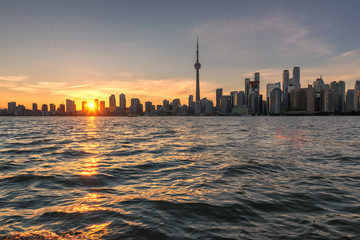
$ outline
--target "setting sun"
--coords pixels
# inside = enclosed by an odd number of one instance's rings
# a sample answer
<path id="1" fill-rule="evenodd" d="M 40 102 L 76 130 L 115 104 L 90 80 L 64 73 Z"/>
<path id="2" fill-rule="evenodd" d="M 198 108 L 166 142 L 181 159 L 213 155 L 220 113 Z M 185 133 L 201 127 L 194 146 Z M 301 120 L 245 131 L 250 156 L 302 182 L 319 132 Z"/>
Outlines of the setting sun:
<path id="1" fill-rule="evenodd" d="M 90 103 L 88 104 L 88 108 L 90 111 L 94 111 L 95 106 L 94 103 Z"/>

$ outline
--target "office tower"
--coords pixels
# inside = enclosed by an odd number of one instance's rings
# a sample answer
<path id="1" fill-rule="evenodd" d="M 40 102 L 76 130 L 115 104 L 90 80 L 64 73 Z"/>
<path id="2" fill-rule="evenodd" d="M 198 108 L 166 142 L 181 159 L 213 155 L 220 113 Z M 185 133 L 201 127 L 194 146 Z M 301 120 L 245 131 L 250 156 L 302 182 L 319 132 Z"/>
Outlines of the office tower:
<path id="1" fill-rule="evenodd" d="M 257 72 L 255 73 L 254 74 L 254 81 L 251 81 L 250 84 L 250 92 L 255 92 L 259 93 L 260 81 L 260 74 L 261 73 Z"/>
<path id="2" fill-rule="evenodd" d="M 300 68 L 298 67 L 294 67 L 293 71 L 293 75 L 294 87 L 296 89 L 300 89 Z"/>
<path id="3" fill-rule="evenodd" d="M 354 89 L 355 89 L 357 95 L 358 103 L 358 110 L 360 110 L 360 80 L 356 80 Z"/>
<path id="4" fill-rule="evenodd" d="M 145 103 L 145 113 L 146 115 L 150 115 L 152 113 L 151 108 L 152 110 L 152 102 L 148 101 L 146 102 Z"/>
<path id="5" fill-rule="evenodd" d="M 292 89 L 290 92 L 290 110 L 293 111 L 306 111 L 306 107 L 307 97 L 306 92 L 307 94 L 307 89 Z"/>
<path id="6" fill-rule="evenodd" d="M 253 114 L 258 114 L 259 112 L 259 96 L 258 92 L 251 92 L 249 96 L 249 104 L 250 112 Z"/>
<path id="7" fill-rule="evenodd" d="M 344 112 L 345 108 L 345 84 L 343 81 L 339 81 L 339 82 L 334 81 L 330 83 L 330 88 L 333 92 L 334 96 L 334 104 L 335 112 Z"/>
<path id="8" fill-rule="evenodd" d="M 120 94 L 119 99 L 120 107 L 124 108 L 125 110 L 126 108 L 126 99 L 125 94 Z"/>
<path id="9" fill-rule="evenodd" d="M 213 109 L 213 101 L 209 100 L 206 100 L 205 103 L 205 114 L 209 115 L 210 114 L 212 113 Z"/>
<path id="10" fill-rule="evenodd" d="M 195 101 L 195 113 L 193 114 L 197 115 L 201 115 L 202 113 L 202 105 L 201 101 L 197 101 L 196 103 Z"/>
<path id="11" fill-rule="evenodd" d="M 231 101 L 231 105 L 233 108 L 236 104 L 237 106 L 237 97 L 238 91 L 232 91 L 231 93 L 230 91 Z"/>
<path id="12" fill-rule="evenodd" d="M 130 114 L 135 115 L 142 115 L 143 113 L 143 105 L 141 104 L 139 99 L 137 98 L 133 98 L 131 99 Z"/>
<path id="13" fill-rule="evenodd" d="M 281 91 L 280 87 L 276 87 L 270 91 L 269 104 L 269 112 L 272 114 L 279 114 L 281 111 Z M 280 86 L 280 83 L 279 84 Z"/>
<path id="14" fill-rule="evenodd" d="M 48 105 L 47 104 L 43 104 L 41 110 L 42 108 L 42 112 L 47 112 L 48 110 Z"/>
<path id="15" fill-rule="evenodd" d="M 249 101 L 250 87 L 250 78 L 245 78 L 245 104 L 248 105 L 249 105 Z"/>
<path id="16" fill-rule="evenodd" d="M 94 99 L 94 111 L 97 112 L 99 111 L 99 99 Z"/>
<path id="17" fill-rule="evenodd" d="M 65 111 L 65 105 L 64 104 L 60 104 L 59 107 L 58 111 L 62 113 L 66 112 Z"/>
<path id="18" fill-rule="evenodd" d="M 23 105 L 18 105 L 15 112 L 15 115 L 20 116 L 26 115 L 25 114 L 25 106 Z"/>
<path id="19" fill-rule="evenodd" d="M 165 114 L 167 114 L 169 110 L 169 101 L 165 99 L 164 101 L 163 99 L 163 110 Z"/>
<path id="20" fill-rule="evenodd" d="M 237 106 L 241 106 L 245 105 L 245 95 L 244 91 L 239 91 L 237 95 Z"/>
<path id="21" fill-rule="evenodd" d="M 289 109 L 289 83 L 290 85 L 289 78 L 289 72 L 288 70 L 284 70 L 283 73 L 283 98 L 282 102 L 283 110 L 286 111 Z"/>
<path id="22" fill-rule="evenodd" d="M 100 106 L 99 106 L 101 114 L 102 113 L 104 113 L 106 109 L 105 106 L 105 101 L 100 101 Z"/>
<path id="23" fill-rule="evenodd" d="M 221 101 L 223 93 L 223 89 L 221 88 L 220 88 L 216 90 L 216 111 L 219 112 L 220 112 L 221 106 Z"/>
<path id="24" fill-rule="evenodd" d="M 82 101 L 82 112 L 86 112 L 87 110 L 87 101 Z"/>
<path id="25" fill-rule="evenodd" d="M 270 84 L 272 83 L 267 84 L 266 88 L 267 92 L 266 99 L 266 112 L 268 113 L 270 110 L 270 101 L 271 93 L 274 89 L 278 88 L 281 89 L 281 86 L 279 81 L 278 83 Z M 280 100 L 280 104 L 281 106 L 281 102 Z"/>
<path id="26" fill-rule="evenodd" d="M 307 89 L 306 94 L 306 112 L 312 114 L 315 112 L 315 88 L 312 88 L 310 85 Z"/>
<path id="27" fill-rule="evenodd" d="M 348 89 L 346 95 L 346 112 L 353 112 L 358 111 L 358 101 L 357 94 L 356 90 L 352 89 Z"/>
<path id="28" fill-rule="evenodd" d="M 190 115 L 194 114 L 195 108 L 194 102 L 193 95 L 189 95 L 188 104 L 189 105 L 188 112 Z"/>
<path id="29" fill-rule="evenodd" d="M 322 78 L 322 76 L 318 77 L 313 83 L 315 91 L 315 111 L 321 111 L 321 91 L 325 86 L 325 84 Z"/>
<path id="30" fill-rule="evenodd" d="M 231 96 L 229 95 L 223 95 L 221 101 L 221 108 L 220 113 L 224 115 L 230 114 L 232 110 L 231 105 Z"/>
<path id="31" fill-rule="evenodd" d="M 9 102 L 8 105 L 8 112 L 11 114 L 15 114 L 16 110 L 16 102 Z"/>
<path id="32" fill-rule="evenodd" d="M 53 113 L 57 110 L 56 109 L 55 104 L 50 104 L 50 112 Z"/>
<path id="33" fill-rule="evenodd" d="M 67 99 L 66 102 L 66 112 L 69 113 L 74 113 L 76 111 L 76 107 L 75 102 L 69 99 Z"/>
<path id="34" fill-rule="evenodd" d="M 197 43 L 196 60 L 196 64 L 195 62 L 194 66 L 196 70 L 196 101 L 200 101 L 200 94 L 199 77 L 199 69 L 201 68 L 201 64 L 199 62 L 199 55 L 198 44 L 198 40 L 197 38 Z"/>
<path id="35" fill-rule="evenodd" d="M 32 109 L 33 113 L 37 113 L 38 109 L 37 107 L 37 103 L 33 103 L 32 105 Z"/>
<path id="36" fill-rule="evenodd" d="M 172 109 L 172 113 L 175 115 L 179 114 L 180 108 L 180 100 L 178 99 L 174 99 L 172 103 L 173 108 Z"/>
<path id="37" fill-rule="evenodd" d="M 320 91 L 320 112 L 330 112 L 329 107 L 329 90 L 330 92 L 329 86 L 328 84 L 324 84 Z"/>
<path id="38" fill-rule="evenodd" d="M 112 94 L 109 98 L 109 110 L 111 113 L 115 111 L 116 105 L 116 100 L 115 95 Z"/>

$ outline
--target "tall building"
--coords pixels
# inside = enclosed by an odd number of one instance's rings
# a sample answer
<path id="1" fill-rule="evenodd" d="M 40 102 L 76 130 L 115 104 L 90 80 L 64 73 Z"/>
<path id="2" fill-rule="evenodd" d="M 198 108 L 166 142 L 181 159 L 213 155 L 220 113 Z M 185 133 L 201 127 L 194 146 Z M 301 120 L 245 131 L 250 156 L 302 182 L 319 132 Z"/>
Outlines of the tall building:
<path id="1" fill-rule="evenodd" d="M 221 101 L 221 109 L 220 113 L 225 115 L 230 114 L 232 110 L 231 105 L 231 96 L 229 95 L 223 95 Z"/>
<path id="2" fill-rule="evenodd" d="M 146 103 L 145 101 L 145 113 L 146 115 L 150 115 L 152 112 L 152 102 L 151 101 L 147 101 Z"/>
<path id="3" fill-rule="evenodd" d="M 133 98 L 131 99 L 130 114 L 135 115 L 142 115 L 143 113 L 143 105 L 141 104 L 139 99 L 137 98 Z"/>
<path id="4" fill-rule="evenodd" d="M 126 108 L 126 98 L 125 94 L 120 94 L 119 99 L 120 107 L 124 108 L 125 110 Z"/>
<path id="5" fill-rule="evenodd" d="M 279 114 L 281 111 L 281 91 L 280 87 L 276 87 L 278 88 L 275 88 L 270 91 L 269 104 L 269 112 L 272 114 Z M 280 83 L 279 84 L 280 86 Z"/>
<path id="6" fill-rule="evenodd" d="M 282 98 L 283 106 L 283 110 L 287 111 L 289 108 L 289 83 L 290 85 L 289 78 L 289 72 L 288 70 L 284 70 L 283 73 L 283 100 Z"/>
<path id="7" fill-rule="evenodd" d="M 199 62 L 199 55 L 198 44 L 198 40 L 197 38 L 197 43 L 196 60 L 196 64 L 195 62 L 194 66 L 196 70 L 196 101 L 200 101 L 200 94 L 199 77 L 199 69 L 201 68 L 201 64 Z"/>
<path id="8" fill-rule="evenodd" d="M 8 112 L 11 114 L 15 114 L 16 110 L 16 102 L 9 102 L 8 105 Z"/>
<path id="9" fill-rule="evenodd" d="M 294 87 L 296 89 L 300 89 L 300 68 L 298 67 L 294 67 L 293 71 L 293 75 Z"/>
<path id="10" fill-rule="evenodd" d="M 99 108 L 101 113 L 105 113 L 106 110 L 105 105 L 105 101 L 100 101 L 100 103 Z"/>
<path id="11" fill-rule="evenodd" d="M 237 96 L 237 106 L 244 106 L 245 104 L 245 95 L 244 91 L 239 91 L 238 95 Z"/>
<path id="12" fill-rule="evenodd" d="M 341 81 L 338 82 L 334 81 L 330 83 L 330 88 L 333 92 L 334 96 L 334 102 L 335 112 L 344 112 L 345 110 L 345 82 Z"/>
<path id="13" fill-rule="evenodd" d="M 174 99 L 172 103 L 172 108 L 173 106 L 172 113 L 175 115 L 179 114 L 180 106 L 180 100 L 178 99 Z"/>
<path id="14" fill-rule="evenodd" d="M 348 89 L 350 90 L 347 90 L 346 99 L 346 111 L 349 112 L 353 112 L 358 111 L 358 101 L 357 94 L 356 90 L 352 89 Z"/>
<path id="15" fill-rule="evenodd" d="M 37 103 L 33 103 L 32 105 L 32 109 L 33 113 L 37 113 L 38 109 Z"/>
<path id="16" fill-rule="evenodd" d="M 233 108 L 236 104 L 237 106 L 237 97 L 238 91 L 232 91 L 231 93 L 230 91 L 231 101 L 231 105 Z"/>
<path id="17" fill-rule="evenodd" d="M 358 101 L 358 110 L 360 110 L 360 80 L 356 80 L 354 88 L 356 92 Z"/>
<path id="18" fill-rule="evenodd" d="M 281 86 L 279 81 L 278 83 L 270 84 L 272 83 L 267 84 L 266 88 L 267 92 L 266 103 L 266 109 L 267 111 L 265 112 L 270 112 L 270 102 L 271 92 L 275 89 L 281 89 Z M 281 98 L 280 100 L 280 107 L 281 105 Z"/>
<path id="19" fill-rule="evenodd" d="M 120 113 L 121 115 L 125 115 L 126 113 L 126 98 L 125 94 L 121 93 L 123 94 L 120 94 L 119 99 L 120 109 Z"/>
<path id="20" fill-rule="evenodd" d="M 56 110 L 55 104 L 50 104 L 49 107 L 50 105 L 50 109 L 49 109 L 51 113 L 54 113 Z"/>
<path id="21" fill-rule="evenodd" d="M 169 110 L 169 101 L 165 99 L 163 101 L 163 110 L 165 114 L 167 114 Z"/>
<path id="22" fill-rule="evenodd" d="M 216 111 L 219 112 L 220 112 L 221 106 L 221 101 L 223 93 L 223 89 L 221 88 L 220 88 L 216 90 Z"/>
<path id="23" fill-rule="evenodd" d="M 99 111 L 99 99 L 94 99 L 94 111 L 97 112 Z"/>
<path id="24" fill-rule="evenodd" d="M 245 104 L 248 105 L 249 105 L 249 101 L 250 87 L 250 78 L 245 78 Z"/>
<path id="25" fill-rule="evenodd" d="M 76 107 L 75 102 L 69 99 L 67 99 L 66 102 L 66 112 L 69 113 L 75 113 L 76 109 Z"/>
<path id="26" fill-rule="evenodd" d="M 42 107 L 42 112 L 47 112 L 48 110 L 48 105 L 47 104 L 43 104 Z"/>
<path id="27" fill-rule="evenodd" d="M 255 72 L 254 75 L 254 81 L 250 82 L 250 92 L 255 92 L 259 93 L 260 85 L 260 74 L 259 72 Z"/>
<path id="28" fill-rule="evenodd" d="M 194 114 L 195 107 L 194 102 L 193 95 L 189 95 L 188 103 L 189 107 L 188 111 L 190 115 Z"/>
<path id="29" fill-rule="evenodd" d="M 116 100 L 115 95 L 112 94 L 109 98 L 109 110 L 111 113 L 115 111 L 116 105 Z"/>
<path id="30" fill-rule="evenodd" d="M 65 111 L 65 105 L 64 104 L 60 104 L 58 110 L 59 112 L 64 113 Z"/>
<path id="31" fill-rule="evenodd" d="M 329 103 L 329 90 L 330 92 L 329 86 L 330 85 L 326 84 L 321 88 L 320 93 L 320 112 L 330 112 Z"/>
<path id="32" fill-rule="evenodd" d="M 259 112 L 259 93 L 257 92 L 251 92 L 249 96 L 249 104 L 250 112 L 253 114 L 258 114 Z"/>
<path id="33" fill-rule="evenodd" d="M 87 110 L 87 101 L 82 101 L 82 112 L 86 112 Z"/>

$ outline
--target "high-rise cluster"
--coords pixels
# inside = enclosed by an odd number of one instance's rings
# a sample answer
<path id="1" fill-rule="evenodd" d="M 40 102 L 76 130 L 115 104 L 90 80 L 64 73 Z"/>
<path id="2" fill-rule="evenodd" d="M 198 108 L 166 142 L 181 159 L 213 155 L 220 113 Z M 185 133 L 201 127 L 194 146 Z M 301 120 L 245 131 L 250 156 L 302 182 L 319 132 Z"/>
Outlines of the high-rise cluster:
<path id="1" fill-rule="evenodd" d="M 180 99 L 176 98 L 171 101 L 164 99 L 162 105 L 153 105 L 151 101 L 145 101 L 145 110 L 139 98 L 131 98 L 131 105 L 127 107 L 125 94 L 119 94 L 119 104 L 117 105 L 115 94 L 109 95 L 108 107 L 106 107 L 106 102 L 95 99 L 92 101 L 82 101 L 81 110 L 77 110 L 75 102 L 69 99 L 67 99 L 65 104 L 60 104 L 57 109 L 54 104 L 43 104 L 39 110 L 37 103 L 33 103 L 32 110 L 26 109 L 24 105 L 16 105 L 16 102 L 9 102 L 7 110 L 0 110 L 0 115 L 27 115 L 36 116 L 40 115 L 44 116 L 59 115 L 95 115 L 118 116 L 158 115 L 162 116 L 177 115 L 247 115 L 308 114 L 321 114 L 342 113 L 346 112 L 351 113 L 360 111 L 360 80 L 357 80 L 353 89 L 348 89 L 345 95 L 345 82 L 342 81 L 325 84 L 321 76 L 314 81 L 313 85 L 309 85 L 305 88 L 301 88 L 300 79 L 300 68 L 294 66 L 291 79 L 289 70 L 284 70 L 282 77 L 282 85 L 280 82 L 267 84 L 266 89 L 266 99 L 260 92 L 260 72 L 255 72 L 252 78 L 244 78 L 244 91 L 231 91 L 228 95 L 224 94 L 222 87 L 216 90 L 216 106 L 213 105 L 213 101 L 204 98 L 200 99 L 200 73 L 201 65 L 199 61 L 199 43 L 197 39 L 196 48 L 196 61 L 194 65 L 196 72 L 196 84 L 195 101 L 193 94 L 188 97 L 188 105 L 180 103 Z"/>

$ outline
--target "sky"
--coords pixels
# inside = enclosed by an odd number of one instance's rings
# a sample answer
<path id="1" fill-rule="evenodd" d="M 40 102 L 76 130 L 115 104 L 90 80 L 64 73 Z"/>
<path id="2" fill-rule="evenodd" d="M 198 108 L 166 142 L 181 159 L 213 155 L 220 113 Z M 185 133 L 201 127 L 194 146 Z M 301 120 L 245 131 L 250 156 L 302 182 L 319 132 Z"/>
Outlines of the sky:
<path id="1" fill-rule="evenodd" d="M 199 37 L 200 62 L 202 66 L 200 73 L 200 96 L 215 100 L 215 90 L 222 87 L 225 95 L 234 90 L 244 90 L 244 78 L 253 76 L 253 72 L 260 72 L 260 90 L 265 96 L 267 83 L 282 82 L 282 71 L 288 69 L 292 75 L 292 67 L 299 66 L 301 70 L 301 83 L 303 87 L 311 83 L 322 74 L 325 83 L 344 80 L 347 88 L 354 88 L 354 81 L 360 78 L 360 33 L 358 25 L 360 21 L 360 1 L 308 0 L 297 1 L 289 0 L 270 1 L 266 0 L 183 0 L 179 1 L 99 0 L 56 1 L 52 0 L 0 0 L 0 108 L 7 108 L 7 102 L 14 101 L 31 109 L 31 103 L 60 105 L 67 99 L 75 100 L 79 110 L 82 101 L 97 99 L 108 101 L 110 95 L 114 93 L 118 104 L 120 93 L 126 94 L 128 106 L 131 98 L 140 98 L 141 102 L 151 101 L 155 104 L 162 104 L 163 99 L 173 100 L 178 97 L 185 105 L 190 94 L 195 95 L 195 82 L 196 38 Z"/>

